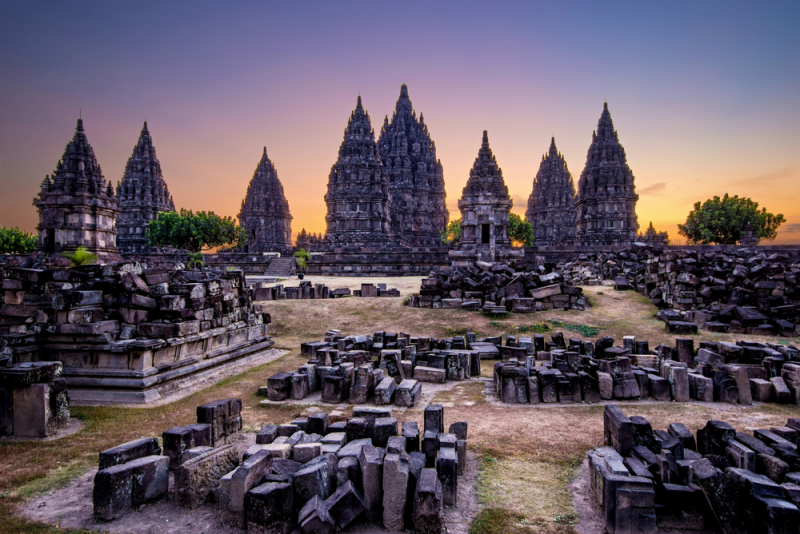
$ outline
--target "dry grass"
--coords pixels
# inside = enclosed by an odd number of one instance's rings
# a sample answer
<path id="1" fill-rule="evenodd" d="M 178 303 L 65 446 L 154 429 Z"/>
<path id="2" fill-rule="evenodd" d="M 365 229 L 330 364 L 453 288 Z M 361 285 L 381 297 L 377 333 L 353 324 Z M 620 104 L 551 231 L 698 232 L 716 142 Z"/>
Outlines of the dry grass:
<path id="1" fill-rule="evenodd" d="M 166 429 L 196 421 L 195 406 L 218 398 L 237 397 L 243 400 L 245 430 L 255 431 L 264 423 L 282 423 L 299 415 L 306 408 L 298 405 L 261 405 L 254 392 L 276 371 L 294 369 L 306 361 L 299 356 L 299 343 L 320 338 L 329 327 L 348 333 L 369 333 L 381 330 L 407 332 L 417 336 L 443 337 L 472 330 L 484 336 L 517 333 L 544 323 L 567 338 L 592 339 L 553 324 L 551 319 L 601 328 L 600 335 L 612 336 L 620 344 L 623 334 L 649 340 L 652 348 L 662 342 L 674 346 L 674 340 L 653 317 L 656 310 L 646 299 L 633 292 L 617 292 L 607 287 L 584 288 L 594 306 L 586 311 L 557 311 L 492 319 L 473 312 L 411 308 L 402 305 L 403 297 L 374 299 L 349 298 L 309 301 L 272 301 L 263 303 L 274 319 L 270 329 L 277 347 L 291 351 L 280 359 L 226 379 L 206 389 L 168 405 L 150 408 L 79 407 L 71 411 L 87 425 L 81 432 L 54 442 L 38 443 L 0 442 L 0 532 L 66 532 L 52 527 L 30 523 L 16 516 L 15 507 L 24 498 L 65 484 L 96 463 L 97 452 L 135 438 L 160 435 Z M 470 446 L 482 456 L 479 493 L 485 507 L 472 524 L 471 534 L 518 533 L 569 533 L 574 516 L 566 484 L 589 449 L 602 443 L 603 406 L 529 406 L 509 408 L 485 401 L 482 382 L 470 381 L 438 393 L 435 400 L 446 405 L 447 422 L 468 421 Z M 739 429 L 784 424 L 787 417 L 798 417 L 798 407 L 771 405 L 745 409 L 723 405 L 623 403 L 625 414 L 646 416 L 656 428 L 665 429 L 670 422 L 683 422 L 693 431 L 712 418 L 726 420 Z M 405 296 L 419 288 L 419 277 L 382 280 Z M 322 279 L 311 276 L 311 282 L 325 282 L 331 287 L 359 287 L 366 279 Z M 421 407 L 397 412 L 398 420 L 423 422 Z M 735 340 L 738 336 L 701 334 L 694 339 Z M 492 376 L 492 361 L 484 363 L 482 376 Z"/>

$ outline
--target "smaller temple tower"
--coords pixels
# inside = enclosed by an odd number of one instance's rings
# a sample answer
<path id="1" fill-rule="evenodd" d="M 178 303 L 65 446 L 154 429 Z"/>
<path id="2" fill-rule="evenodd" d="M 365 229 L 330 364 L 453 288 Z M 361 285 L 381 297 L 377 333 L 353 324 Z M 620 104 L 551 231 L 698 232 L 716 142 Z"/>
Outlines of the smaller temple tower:
<path id="1" fill-rule="evenodd" d="M 391 232 L 391 201 L 389 180 L 384 171 L 368 113 L 364 109 L 359 95 L 355 110 L 351 113 L 337 160 L 331 168 L 325 200 L 327 207 L 326 221 L 327 225 L 326 239 L 330 246 L 381 246 L 401 244 Z"/>
<path id="2" fill-rule="evenodd" d="M 106 181 L 85 133 L 82 119 L 78 118 L 75 135 L 68 144 L 52 176 L 47 176 L 42 183 L 40 194 L 32 200 L 39 213 L 39 251 L 46 255 L 56 255 L 82 247 L 97 255 L 100 262 L 107 263 L 121 260 L 116 244 L 116 221 L 119 210 L 112 183 Z"/>
<path id="3" fill-rule="evenodd" d="M 487 131 L 484 131 L 481 146 L 458 205 L 461 213 L 462 238 L 458 250 L 449 251 L 454 266 L 468 265 L 475 261 L 485 261 L 489 262 L 505 260 L 522 255 L 522 251 L 512 250 L 509 234 L 509 217 L 513 202 L 509 194 L 500 169 L 489 145 Z"/>
<path id="4" fill-rule="evenodd" d="M 248 237 L 247 251 L 252 253 L 273 252 L 288 252 L 292 249 L 291 230 L 292 217 L 284 191 L 274 166 L 267 155 L 266 147 L 264 147 L 262 157 L 255 171 L 247 190 L 246 196 L 242 203 L 239 217 L 241 226 L 246 230 Z"/>
<path id="5" fill-rule="evenodd" d="M 668 232 L 657 232 L 653 225 L 652 221 L 651 221 L 648 228 L 644 234 L 640 233 L 637 237 L 637 242 L 642 242 L 655 247 L 666 247 L 669 243 Z"/>
<path id="6" fill-rule="evenodd" d="M 538 246 L 554 246 L 571 244 L 574 239 L 576 226 L 575 195 L 575 189 L 573 180 L 564 157 L 558 151 L 552 137 L 549 152 L 543 156 L 539 170 L 534 179 L 532 191 L 528 201 L 526 217 L 533 227 L 535 240 L 534 244 Z"/>
<path id="7" fill-rule="evenodd" d="M 145 254 L 152 250 L 147 241 L 146 232 L 149 222 L 156 219 L 159 212 L 168 212 L 175 211 L 174 203 L 165 183 L 146 120 L 139 139 L 127 164 L 122 180 L 117 188 L 117 199 L 120 209 L 117 223 L 118 235 L 117 242 L 120 253 L 124 255 Z"/>

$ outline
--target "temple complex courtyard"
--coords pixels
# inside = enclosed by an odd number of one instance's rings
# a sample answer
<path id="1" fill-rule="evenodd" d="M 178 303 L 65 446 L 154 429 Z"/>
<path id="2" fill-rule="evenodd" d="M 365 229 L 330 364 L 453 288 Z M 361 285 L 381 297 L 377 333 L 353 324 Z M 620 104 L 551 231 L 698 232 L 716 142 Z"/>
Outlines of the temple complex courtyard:
<path id="1" fill-rule="evenodd" d="M 264 423 L 278 424 L 320 410 L 328 412 L 333 421 L 352 416 L 353 404 L 330 405 L 305 400 L 280 404 L 267 402 L 255 393 L 277 372 L 295 370 L 308 359 L 300 355 L 300 343 L 322 338 L 328 329 L 338 329 L 344 334 L 363 334 L 382 331 L 443 338 L 474 332 L 480 337 L 563 333 L 564 337 L 591 340 L 607 335 L 619 343 L 624 336 L 675 346 L 675 337 L 691 337 L 696 341 L 736 341 L 743 336 L 705 332 L 689 336 L 668 334 L 649 300 L 633 291 L 617 291 L 608 285 L 584 287 L 584 294 L 591 305 L 585 311 L 563 310 L 493 317 L 472 311 L 405 307 L 404 300 L 420 288 L 421 277 L 379 278 L 309 277 L 307 281 L 358 290 L 362 283 L 383 283 L 400 291 L 400 297 L 265 301 L 257 303 L 272 317 L 270 333 L 281 356 L 267 363 L 228 377 L 181 398 L 152 407 L 113 407 L 73 406 L 70 414 L 82 424 L 78 431 L 60 439 L 44 441 L 0 441 L 0 532 L 75 532 L 81 529 L 122 532 L 236 532 L 220 523 L 212 503 L 191 512 L 169 506 L 164 502 L 148 505 L 111 524 L 92 519 L 90 493 L 98 452 L 140 437 L 159 437 L 164 429 L 193 423 L 197 406 L 216 399 L 241 398 L 243 434 L 236 446 L 246 448 Z M 393 408 L 398 422 L 413 421 L 422 424 L 424 407 L 432 402 L 444 405 L 448 421 L 466 421 L 469 427 L 469 462 L 459 488 L 459 506 L 444 513 L 448 531 L 479 534 L 498 533 L 601 532 L 600 512 L 589 495 L 585 461 L 588 451 L 603 444 L 603 402 L 595 404 L 504 404 L 490 391 L 493 368 L 489 360 L 481 367 L 481 377 L 424 386 L 422 399 L 410 408 Z M 658 429 L 679 421 L 694 432 L 712 418 L 728 422 L 740 432 L 783 425 L 789 417 L 800 417 L 800 406 L 756 403 L 751 406 L 694 402 L 615 401 L 627 415 L 644 415 Z M 746 336 L 751 341 L 789 344 L 791 340 L 776 337 Z M 384 532 L 373 526 L 348 528 L 354 532 Z M 298 280 L 290 279 L 278 283 L 296 287 Z"/>

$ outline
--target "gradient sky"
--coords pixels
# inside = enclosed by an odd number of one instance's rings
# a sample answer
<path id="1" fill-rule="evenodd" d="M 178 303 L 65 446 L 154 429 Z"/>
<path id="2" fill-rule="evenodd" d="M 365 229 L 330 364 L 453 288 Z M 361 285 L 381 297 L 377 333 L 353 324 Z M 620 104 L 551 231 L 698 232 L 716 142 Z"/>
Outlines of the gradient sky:
<path id="1" fill-rule="evenodd" d="M 347 121 L 360 93 L 378 135 L 385 114 L 391 115 L 402 83 L 407 83 L 416 112 L 423 112 L 441 159 L 452 218 L 485 129 L 513 198 L 514 212 L 523 214 L 538 165 L 553 135 L 577 183 L 606 99 L 640 194 L 637 212 L 642 229 L 651 221 L 678 242 L 677 229 L 696 201 L 727 193 L 748 196 L 788 219 L 775 243 L 800 243 L 800 2 L 594 2 L 412 2 L 201 2 L 197 1 L 49 2 L 0 0 L 0 223 L 33 230 L 39 220 L 31 203 L 45 175 L 52 172 L 73 132 L 81 108 L 87 135 L 107 179 L 118 183 L 146 117 L 175 206 L 235 216 L 265 145 L 283 183 L 293 217 L 293 231 L 325 232 L 324 192 Z"/>

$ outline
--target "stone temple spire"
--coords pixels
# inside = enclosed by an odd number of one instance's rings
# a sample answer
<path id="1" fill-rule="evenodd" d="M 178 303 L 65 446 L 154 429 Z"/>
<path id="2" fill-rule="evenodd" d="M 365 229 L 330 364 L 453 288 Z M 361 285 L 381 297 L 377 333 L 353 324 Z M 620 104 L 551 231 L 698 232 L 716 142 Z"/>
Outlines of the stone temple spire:
<path id="1" fill-rule="evenodd" d="M 409 97 L 407 85 L 403 84 L 391 121 L 386 116 L 378 143 L 384 171 L 388 176 L 392 201 L 391 222 L 392 231 L 397 237 L 410 244 L 421 246 L 441 246 L 440 233 L 449 221 L 449 213 L 446 207 L 446 196 L 441 162 L 436 158 L 436 149 L 421 115 L 418 120 Z"/>
<path id="2" fill-rule="evenodd" d="M 634 177 L 627 163 L 625 152 L 619 141 L 606 103 L 588 151 L 586 163 L 578 184 L 578 194 L 576 202 L 577 218 L 576 242 L 586 246 L 599 245 L 626 245 L 634 242 L 639 227 L 635 209 L 638 196 L 635 192 Z"/>
<path id="3" fill-rule="evenodd" d="M 391 200 L 388 178 L 384 171 L 368 113 L 363 109 L 360 95 L 356 108 L 351 114 L 337 158 L 330 172 L 327 192 L 325 198 L 327 209 L 327 241 L 331 246 L 342 245 L 388 245 L 397 244 L 390 229 Z"/>
<path id="4" fill-rule="evenodd" d="M 517 253 L 512 251 L 509 235 L 509 216 L 513 203 L 503 178 L 501 170 L 489 145 L 488 134 L 484 130 L 481 146 L 458 205 L 461 212 L 462 239 L 458 251 L 450 251 L 450 256 L 455 266 L 466 265 L 475 260 L 490 261 L 509 259 Z"/>
<path id="5" fill-rule="evenodd" d="M 146 121 L 145 121 L 139 138 L 127 163 L 123 178 L 117 188 L 117 198 L 121 211 L 118 218 L 118 246 L 123 255 L 145 254 L 151 251 L 146 239 L 146 230 L 149 222 L 157 218 L 158 213 L 175 211 L 174 203 L 163 178 L 162 172 Z"/>
<path id="6" fill-rule="evenodd" d="M 67 145 L 63 155 L 51 177 L 45 177 L 39 194 L 33 201 L 39 212 L 39 241 L 40 251 L 47 255 L 75 250 L 79 247 L 84 247 L 90 252 L 97 254 L 101 262 L 120 260 L 116 246 L 116 233 L 115 223 L 119 209 L 110 182 L 106 181 L 85 133 L 83 122 L 79 117 L 73 138 Z"/>
<path id="7" fill-rule="evenodd" d="M 292 218 L 284 191 L 274 166 L 267 155 L 266 146 L 249 186 L 239 214 L 240 224 L 246 230 L 248 237 L 247 251 L 256 253 L 269 252 L 288 252 L 292 249 L 291 232 L 291 224 Z"/>
<path id="8" fill-rule="evenodd" d="M 569 171 L 564 157 L 557 150 L 553 137 L 548 153 L 543 156 L 539 170 L 534 179 L 532 192 L 528 200 L 528 207 L 526 213 L 526 217 L 533 227 L 536 246 L 548 246 L 569 244 L 574 240 L 576 223 L 575 198 L 575 189 L 573 179 Z"/>

